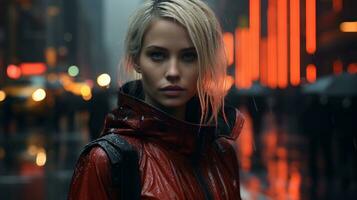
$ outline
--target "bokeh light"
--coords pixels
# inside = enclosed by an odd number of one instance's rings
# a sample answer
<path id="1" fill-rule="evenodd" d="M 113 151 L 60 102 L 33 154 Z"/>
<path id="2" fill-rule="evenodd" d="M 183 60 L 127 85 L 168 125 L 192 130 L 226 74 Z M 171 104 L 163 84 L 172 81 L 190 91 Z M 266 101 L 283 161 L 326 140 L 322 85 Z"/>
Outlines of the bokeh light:
<path id="1" fill-rule="evenodd" d="M 32 99 L 37 102 L 44 100 L 46 97 L 46 93 L 44 89 L 40 88 L 41 89 L 37 89 L 32 95 Z"/>
<path id="2" fill-rule="evenodd" d="M 357 21 L 353 22 L 344 22 L 340 24 L 340 30 L 343 32 L 357 32 Z"/>
<path id="3" fill-rule="evenodd" d="M 6 93 L 4 91 L 0 90 L 0 102 L 4 101 L 6 98 Z"/>
<path id="4" fill-rule="evenodd" d="M 40 149 L 37 154 L 36 159 L 36 165 L 40 166 L 44 166 L 46 163 L 47 158 L 46 157 L 46 153 L 44 149 Z"/>
<path id="5" fill-rule="evenodd" d="M 68 69 L 68 74 L 73 77 L 76 77 L 79 73 L 79 68 L 77 66 L 73 65 L 72 67 L 71 65 Z"/>
<path id="6" fill-rule="evenodd" d="M 86 101 L 88 101 L 92 99 L 92 94 L 88 94 L 90 95 L 82 96 L 82 98 Z"/>
<path id="7" fill-rule="evenodd" d="M 9 78 L 13 79 L 17 79 L 21 77 L 21 70 L 18 66 L 14 65 L 9 65 L 7 68 L 7 74 Z"/>
<path id="8" fill-rule="evenodd" d="M 88 85 L 84 85 L 82 86 L 80 92 L 81 90 L 81 95 L 83 96 L 87 96 L 91 94 L 91 89 Z"/>
<path id="9" fill-rule="evenodd" d="M 38 150 L 37 146 L 34 145 L 30 145 L 27 150 L 27 153 L 32 156 L 35 156 L 36 155 Z"/>
<path id="10" fill-rule="evenodd" d="M 98 76 L 97 81 L 98 85 L 102 87 L 105 87 L 109 85 L 111 81 L 111 79 L 109 75 L 107 74 L 100 74 L 102 75 Z"/>

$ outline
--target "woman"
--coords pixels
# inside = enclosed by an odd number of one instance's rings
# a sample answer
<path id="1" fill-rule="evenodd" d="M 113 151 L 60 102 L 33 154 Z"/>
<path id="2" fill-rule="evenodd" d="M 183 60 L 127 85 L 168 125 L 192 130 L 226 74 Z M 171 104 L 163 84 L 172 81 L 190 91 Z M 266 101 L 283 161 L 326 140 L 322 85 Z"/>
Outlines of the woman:
<path id="1" fill-rule="evenodd" d="M 119 92 L 118 108 L 107 117 L 103 134 L 113 133 L 123 139 L 134 149 L 138 156 L 139 181 L 135 184 L 140 188 L 139 195 L 141 199 L 240 199 L 238 164 L 234 146 L 237 137 L 243 124 L 243 119 L 237 110 L 224 105 L 226 62 L 219 23 L 210 8 L 199 0 L 164 0 L 158 1 L 148 0 L 136 11 L 130 22 L 126 40 L 126 53 L 123 64 L 128 70 L 140 75 L 141 79 L 126 83 Z M 69 194 L 69 199 L 123 199 L 121 194 L 126 192 L 117 187 L 113 186 L 115 170 L 111 166 L 107 153 L 100 147 L 94 147 L 89 151 L 81 155 L 73 177 Z M 124 170 L 130 170 L 127 166 Z M 122 176 L 128 175 L 122 172 Z"/>

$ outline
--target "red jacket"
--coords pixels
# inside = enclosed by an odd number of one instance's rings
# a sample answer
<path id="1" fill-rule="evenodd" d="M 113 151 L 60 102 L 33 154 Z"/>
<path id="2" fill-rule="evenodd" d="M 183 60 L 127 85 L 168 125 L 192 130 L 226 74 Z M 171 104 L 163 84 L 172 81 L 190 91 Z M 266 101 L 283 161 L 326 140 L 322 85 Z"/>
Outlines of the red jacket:
<path id="1" fill-rule="evenodd" d="M 228 130 L 232 132 L 225 135 L 217 136 L 217 130 L 212 126 L 202 126 L 173 118 L 135 98 L 121 92 L 119 96 L 119 108 L 112 113 L 111 117 L 107 117 L 104 129 L 109 129 L 128 141 L 139 153 L 139 165 L 142 188 L 141 193 L 141 199 L 177 199 L 182 200 L 217 199 L 240 199 L 239 170 L 235 147 L 235 141 L 243 125 L 243 119 L 238 110 L 234 109 L 233 126 Z M 79 158 L 72 180 L 69 193 L 69 199 L 118 199 L 120 191 L 111 187 L 110 162 L 105 152 L 100 147 L 95 147 L 87 154 Z"/>

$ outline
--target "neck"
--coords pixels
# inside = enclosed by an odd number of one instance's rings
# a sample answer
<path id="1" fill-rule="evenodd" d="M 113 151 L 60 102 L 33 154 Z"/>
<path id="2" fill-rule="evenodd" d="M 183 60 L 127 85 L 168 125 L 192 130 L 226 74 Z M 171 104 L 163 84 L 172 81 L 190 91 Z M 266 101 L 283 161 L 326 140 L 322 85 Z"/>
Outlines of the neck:
<path id="1" fill-rule="evenodd" d="M 162 110 L 172 116 L 176 118 L 181 120 L 185 120 L 185 106 L 181 106 L 183 107 L 175 108 L 164 108 L 160 110 Z"/>
<path id="2" fill-rule="evenodd" d="M 186 105 L 185 105 L 178 107 L 173 107 L 171 108 L 165 107 L 157 103 L 150 101 L 151 100 L 145 97 L 145 102 L 151 105 L 172 116 L 176 118 L 176 119 L 185 120 L 186 109 Z"/>

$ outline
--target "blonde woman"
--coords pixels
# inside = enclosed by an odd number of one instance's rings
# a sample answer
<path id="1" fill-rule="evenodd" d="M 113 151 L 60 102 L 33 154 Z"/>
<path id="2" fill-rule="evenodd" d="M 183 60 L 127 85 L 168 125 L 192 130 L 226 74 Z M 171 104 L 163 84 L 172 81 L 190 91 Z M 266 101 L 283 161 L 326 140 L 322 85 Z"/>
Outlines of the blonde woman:
<path id="1" fill-rule="evenodd" d="M 225 89 L 226 61 L 219 23 L 210 8 L 200 0 L 146 0 L 132 16 L 127 34 L 125 47 L 126 51 L 122 65 L 129 74 L 136 74 L 139 79 L 128 82 L 121 87 L 118 98 L 118 108 L 108 115 L 102 135 L 99 139 L 87 145 L 78 162 L 72 180 L 68 199 L 193 199 L 240 199 L 239 170 L 234 144 L 243 124 L 243 120 L 238 110 L 224 105 Z"/>

